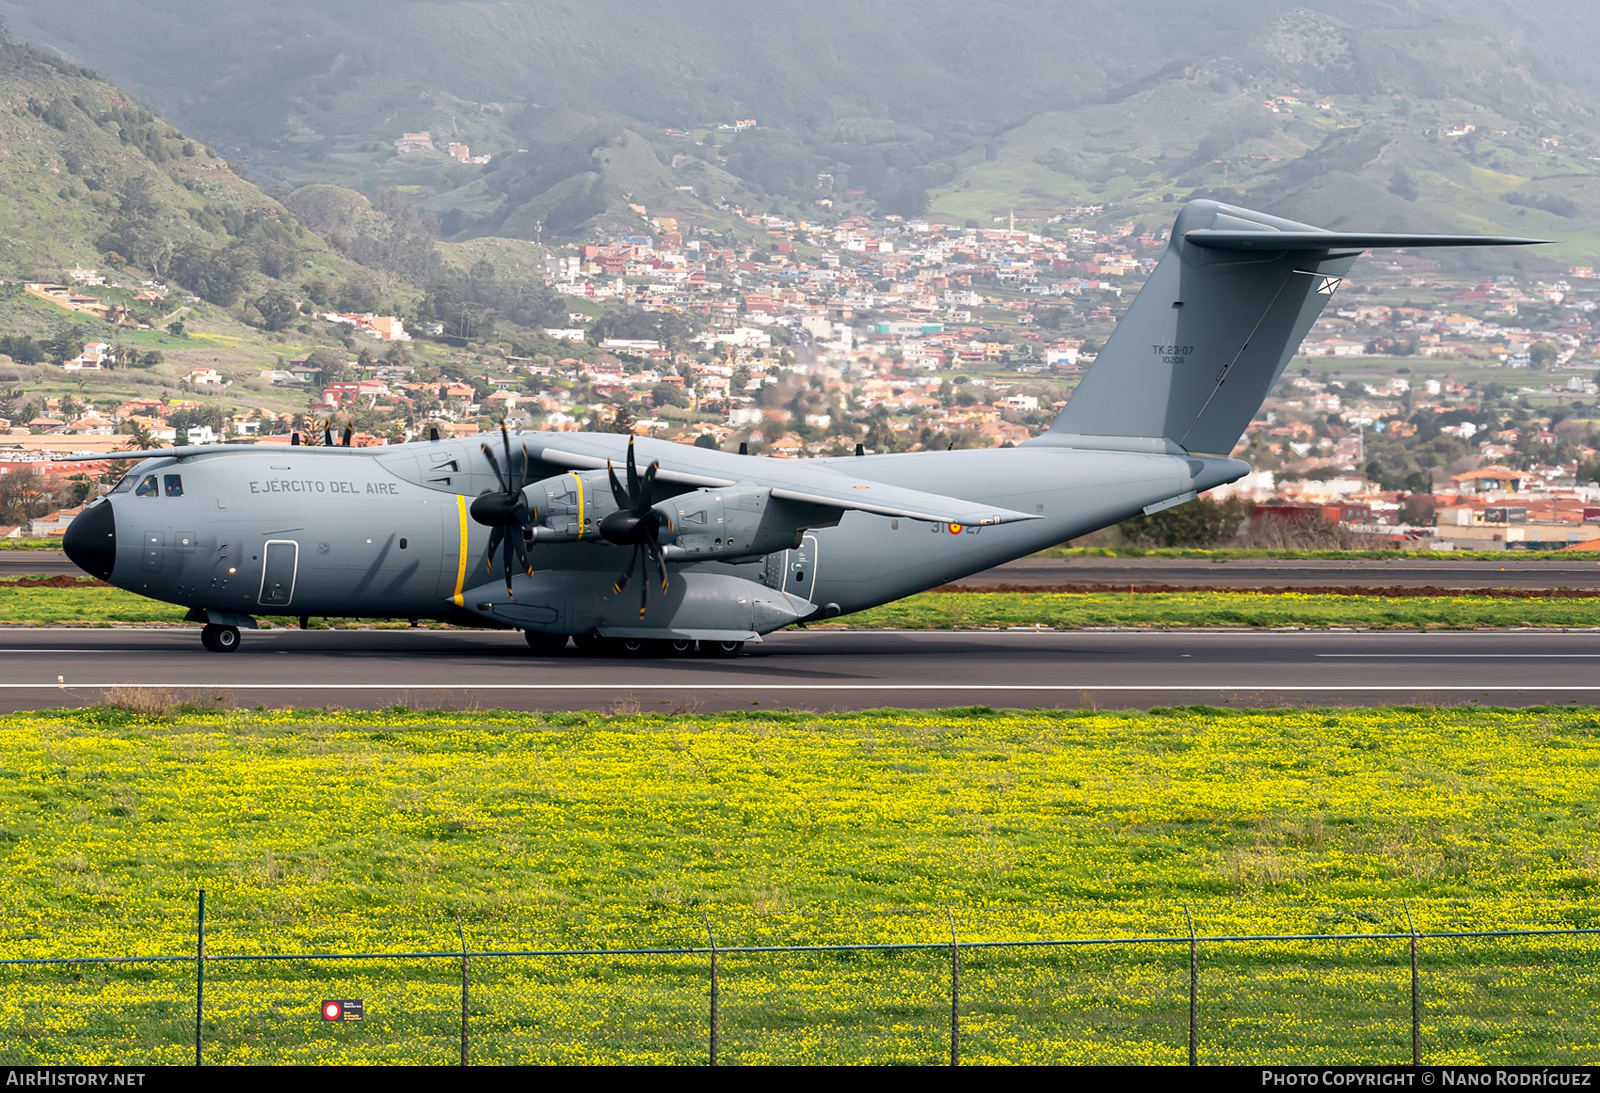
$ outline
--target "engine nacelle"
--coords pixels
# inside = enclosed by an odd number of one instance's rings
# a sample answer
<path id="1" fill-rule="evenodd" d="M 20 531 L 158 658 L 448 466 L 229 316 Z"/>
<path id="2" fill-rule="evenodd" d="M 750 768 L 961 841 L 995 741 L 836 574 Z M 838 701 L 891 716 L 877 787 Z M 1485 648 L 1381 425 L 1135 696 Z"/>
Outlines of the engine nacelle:
<path id="1" fill-rule="evenodd" d="M 833 507 L 773 497 L 770 487 L 734 486 L 695 490 L 656 504 L 653 509 L 664 517 L 670 532 L 662 535 L 667 560 L 726 559 L 756 557 L 799 546 L 805 529 L 835 526 L 843 512 Z"/>
<path id="2" fill-rule="evenodd" d="M 652 508 L 663 518 L 659 538 L 668 561 L 745 559 L 800 546 L 804 530 L 837 525 L 843 511 L 834 507 L 773 497 L 770 488 L 751 485 L 696 489 L 657 503 Z M 606 471 L 574 472 L 533 483 L 523 491 L 531 521 L 526 537 L 531 543 L 604 542 L 597 529 L 602 519 L 619 510 Z"/>
<path id="3" fill-rule="evenodd" d="M 606 471 L 595 470 L 565 474 L 536 482 L 526 487 L 523 492 L 531 520 L 528 536 L 533 542 L 568 542 L 591 539 L 596 542 L 603 542 L 598 533 L 598 525 L 608 515 L 618 510 Z"/>

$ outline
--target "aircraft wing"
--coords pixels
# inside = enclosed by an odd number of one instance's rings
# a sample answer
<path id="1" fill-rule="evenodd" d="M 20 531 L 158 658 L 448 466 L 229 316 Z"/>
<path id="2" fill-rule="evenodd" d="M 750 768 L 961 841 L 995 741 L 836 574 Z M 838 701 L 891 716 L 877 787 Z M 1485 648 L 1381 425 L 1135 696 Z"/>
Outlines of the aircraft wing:
<path id="1" fill-rule="evenodd" d="M 833 465 L 790 460 L 754 459 L 672 443 L 638 441 L 640 461 L 660 461 L 656 477 L 661 481 L 703 488 L 746 484 L 771 488 L 773 497 L 892 517 L 969 526 L 986 526 L 1034 519 L 1038 516 L 983 503 L 901 487 L 851 476 Z M 608 463 L 618 464 L 621 456 L 576 450 L 595 442 L 578 434 L 563 434 L 561 446 L 530 446 L 530 452 L 546 463 L 578 469 L 604 469 Z"/>
<path id="2" fill-rule="evenodd" d="M 196 445 L 140 450 L 124 450 L 90 454 L 54 457 L 53 462 L 97 462 L 111 460 L 141 460 L 151 458 L 182 458 L 190 456 L 223 452 L 254 452 L 258 454 L 273 449 L 252 444 L 230 443 L 226 444 Z M 367 449 L 329 449 L 319 449 L 319 451 L 336 451 L 363 452 Z"/>

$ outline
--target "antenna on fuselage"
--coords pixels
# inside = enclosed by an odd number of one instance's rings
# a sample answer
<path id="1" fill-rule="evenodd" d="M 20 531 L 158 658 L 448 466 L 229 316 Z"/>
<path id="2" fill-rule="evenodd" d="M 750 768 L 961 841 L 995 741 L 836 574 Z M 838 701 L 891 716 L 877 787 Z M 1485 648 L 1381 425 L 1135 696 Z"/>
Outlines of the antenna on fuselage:
<path id="1" fill-rule="evenodd" d="M 430 442 L 436 442 L 440 440 L 440 435 L 437 426 L 430 426 L 429 431 L 429 438 Z"/>
<path id="2" fill-rule="evenodd" d="M 299 432 L 293 432 L 291 435 L 291 446 L 299 446 L 301 443 Z"/>
<path id="3" fill-rule="evenodd" d="M 739 447 L 739 455 L 749 455 L 748 443 L 744 441 L 741 441 Z"/>

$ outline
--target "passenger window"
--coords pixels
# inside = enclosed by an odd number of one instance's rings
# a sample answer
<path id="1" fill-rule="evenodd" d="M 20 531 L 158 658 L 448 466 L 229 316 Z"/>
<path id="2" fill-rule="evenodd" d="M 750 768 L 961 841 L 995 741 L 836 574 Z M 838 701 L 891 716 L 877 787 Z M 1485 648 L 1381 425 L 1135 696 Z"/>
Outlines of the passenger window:
<path id="1" fill-rule="evenodd" d="M 133 490 L 138 480 L 136 474 L 126 474 L 119 481 L 112 490 L 111 493 L 118 494 L 129 492 Z"/>
<path id="2" fill-rule="evenodd" d="M 183 497 L 183 487 L 181 475 L 164 475 L 164 485 L 166 497 Z"/>
<path id="3" fill-rule="evenodd" d="M 146 475 L 135 490 L 136 496 L 143 497 L 154 497 L 159 495 L 159 488 L 156 474 Z"/>

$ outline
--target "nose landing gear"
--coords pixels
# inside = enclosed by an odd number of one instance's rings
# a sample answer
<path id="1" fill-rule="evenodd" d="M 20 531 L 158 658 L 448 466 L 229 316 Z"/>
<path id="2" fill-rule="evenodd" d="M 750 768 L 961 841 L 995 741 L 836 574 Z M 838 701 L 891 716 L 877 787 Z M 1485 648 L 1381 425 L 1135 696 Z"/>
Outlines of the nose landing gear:
<path id="1" fill-rule="evenodd" d="M 201 635 L 202 644 L 208 651 L 228 653 L 236 651 L 240 643 L 240 632 L 237 627 L 212 624 L 207 624 L 202 628 Z"/>

